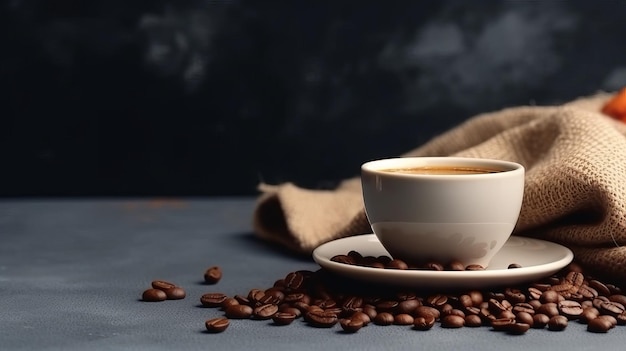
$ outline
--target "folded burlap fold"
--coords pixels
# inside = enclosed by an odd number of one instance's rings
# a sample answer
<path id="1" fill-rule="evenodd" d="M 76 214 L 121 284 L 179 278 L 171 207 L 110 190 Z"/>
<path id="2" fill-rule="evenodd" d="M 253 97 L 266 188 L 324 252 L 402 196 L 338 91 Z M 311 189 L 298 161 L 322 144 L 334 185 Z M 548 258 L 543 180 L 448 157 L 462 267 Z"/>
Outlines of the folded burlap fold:
<path id="1" fill-rule="evenodd" d="M 521 212 L 514 234 L 531 236 L 560 243 L 572 249 L 578 262 L 626 280 L 626 182 L 626 124 L 599 113 L 602 106 L 611 98 L 611 94 L 601 93 L 558 106 L 524 106 L 478 115 L 402 156 L 452 156 L 502 159 L 520 163 L 526 167 L 525 193 Z M 276 185 L 260 184 L 261 192 L 253 217 L 254 228 L 260 237 L 283 245 L 297 252 L 308 253 L 321 244 L 337 238 L 372 232 L 364 212 L 359 177 L 343 181 L 335 190 L 314 190 L 300 188 L 291 183 Z"/>

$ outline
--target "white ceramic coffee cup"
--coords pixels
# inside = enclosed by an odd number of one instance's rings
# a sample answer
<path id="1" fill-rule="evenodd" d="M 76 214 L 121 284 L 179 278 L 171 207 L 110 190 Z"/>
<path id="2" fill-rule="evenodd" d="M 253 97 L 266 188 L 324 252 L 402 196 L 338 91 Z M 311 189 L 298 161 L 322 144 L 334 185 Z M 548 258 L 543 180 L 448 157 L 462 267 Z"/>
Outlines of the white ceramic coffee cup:
<path id="1" fill-rule="evenodd" d="M 491 259 L 502 247 L 510 236 L 517 222 L 522 203 L 524 186 L 524 167 L 517 163 L 499 160 L 455 157 L 403 157 L 370 161 L 361 166 L 362 187 L 366 213 L 374 233 L 391 256 L 412 263 L 438 262 L 444 264 L 457 260 L 466 266 L 476 264 L 487 267 Z M 493 173 L 469 174 L 412 174 L 400 172 L 389 172 L 389 170 L 425 167 L 450 167 L 485 168 L 497 170 Z"/>

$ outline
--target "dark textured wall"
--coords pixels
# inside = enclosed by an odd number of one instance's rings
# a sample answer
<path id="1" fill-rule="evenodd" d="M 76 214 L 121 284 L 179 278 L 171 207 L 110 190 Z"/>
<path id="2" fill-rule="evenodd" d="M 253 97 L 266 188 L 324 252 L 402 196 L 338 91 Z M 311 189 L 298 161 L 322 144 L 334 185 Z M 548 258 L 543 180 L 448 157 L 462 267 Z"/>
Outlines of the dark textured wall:
<path id="1" fill-rule="evenodd" d="M 254 194 L 256 183 L 292 181 L 307 187 L 329 187 L 342 178 L 356 175 L 363 160 L 400 154 L 476 114 L 515 105 L 558 103 L 601 90 L 613 90 L 626 85 L 626 4 L 622 1 L 309 1 L 281 2 L 198 0 L 192 1 L 46 1 L 10 0 L 0 4 L 0 195 L 209 195 Z"/>

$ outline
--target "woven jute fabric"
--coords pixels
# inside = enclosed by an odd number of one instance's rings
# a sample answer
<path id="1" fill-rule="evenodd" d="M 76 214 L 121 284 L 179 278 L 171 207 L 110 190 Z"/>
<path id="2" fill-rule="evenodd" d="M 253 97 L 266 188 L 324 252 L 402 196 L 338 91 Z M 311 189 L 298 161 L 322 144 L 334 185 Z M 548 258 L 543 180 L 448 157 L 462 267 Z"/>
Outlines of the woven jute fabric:
<path id="1" fill-rule="evenodd" d="M 559 243 L 573 250 L 577 262 L 621 279 L 626 279 L 626 186 L 626 125 L 599 112 L 613 94 L 599 93 L 557 106 L 521 106 L 478 115 L 402 156 L 449 156 L 491 158 L 518 162 L 526 168 L 525 189 L 522 208 L 514 234 L 530 236 Z M 321 244 L 337 238 L 372 232 L 365 215 L 359 177 L 344 181 L 334 190 L 305 189 L 288 182 L 276 185 L 260 184 L 260 193 L 253 216 L 253 226 L 260 237 L 280 244 L 294 251 L 308 253 Z"/>

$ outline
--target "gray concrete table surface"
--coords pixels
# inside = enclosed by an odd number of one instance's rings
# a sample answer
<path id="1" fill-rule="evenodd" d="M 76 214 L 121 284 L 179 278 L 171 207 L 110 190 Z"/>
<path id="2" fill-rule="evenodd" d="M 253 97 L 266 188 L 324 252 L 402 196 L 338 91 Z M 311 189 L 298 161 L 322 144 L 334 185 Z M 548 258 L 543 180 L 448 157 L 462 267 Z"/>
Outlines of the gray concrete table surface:
<path id="1" fill-rule="evenodd" d="M 295 270 L 316 270 L 320 267 L 309 257 L 296 256 L 257 238 L 252 231 L 251 222 L 254 198 L 187 198 L 181 199 L 3 199 L 0 203 L 0 350 L 310 350 L 352 349 L 365 350 L 402 350 L 406 349 L 445 350 L 590 350 L 600 348 L 604 350 L 623 350 L 626 343 L 626 327 L 618 327 L 605 334 L 588 333 L 583 324 L 571 323 L 565 331 L 532 330 L 519 337 L 492 331 L 486 327 L 479 328 L 445 329 L 438 326 L 425 333 L 398 326 L 368 326 L 353 334 L 343 334 L 339 325 L 331 329 L 316 329 L 297 321 L 287 326 L 273 326 L 271 322 L 234 320 L 225 332 L 218 334 L 205 333 L 205 319 L 223 315 L 220 310 L 199 307 L 199 297 L 206 292 L 222 292 L 229 295 L 246 294 L 251 288 L 269 288 L 276 280 Z M 186 299 L 153 303 L 140 301 L 141 293 L 156 279 L 168 280 L 186 288 Z M 214 265 L 222 266 L 224 277 L 217 285 L 207 285 L 202 282 L 205 269 Z"/>

